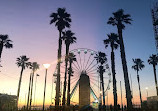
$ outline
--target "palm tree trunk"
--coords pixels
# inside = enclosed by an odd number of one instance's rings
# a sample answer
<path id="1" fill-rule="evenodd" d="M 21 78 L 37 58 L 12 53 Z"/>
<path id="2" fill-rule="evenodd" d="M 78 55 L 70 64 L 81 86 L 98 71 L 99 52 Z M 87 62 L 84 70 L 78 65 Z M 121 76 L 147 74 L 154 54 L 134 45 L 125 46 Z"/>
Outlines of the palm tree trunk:
<path id="1" fill-rule="evenodd" d="M 30 111 L 31 111 L 32 98 L 33 86 L 34 73 L 34 71 L 33 71 L 31 84 L 31 88 L 30 101 Z"/>
<path id="2" fill-rule="evenodd" d="M 103 99 L 103 105 L 105 109 L 105 99 L 104 86 L 103 73 L 102 69 L 103 70 L 102 68 L 100 72 L 101 73 L 100 77 L 101 76 L 102 87 Z"/>
<path id="3" fill-rule="evenodd" d="M 153 66 L 154 74 L 155 82 L 157 94 L 158 97 L 158 87 L 156 74 L 156 68 L 154 64 Z"/>
<path id="4" fill-rule="evenodd" d="M 67 97 L 67 105 L 70 106 L 70 84 L 71 76 L 72 72 L 69 72 L 68 75 L 68 84 Z M 69 70 L 70 68 L 71 70 L 71 67 L 72 63 L 70 62 Z"/>
<path id="5" fill-rule="evenodd" d="M 58 61 L 57 72 L 57 76 L 56 89 L 56 96 L 55 105 L 57 109 L 55 110 L 58 110 L 59 103 L 60 91 L 60 67 L 61 59 L 60 61 L 61 57 L 61 53 L 62 45 L 61 35 L 61 31 L 59 31 L 59 43 L 58 56 Z"/>
<path id="6" fill-rule="evenodd" d="M 28 94 L 27 105 L 27 109 L 26 107 L 27 111 L 28 111 L 29 103 L 30 97 L 30 93 L 31 83 L 32 77 L 32 73 L 30 73 L 30 77 L 29 86 Z"/>
<path id="7" fill-rule="evenodd" d="M 125 86 L 126 92 L 127 106 L 128 111 L 132 111 L 132 98 L 130 86 L 128 74 L 127 62 L 126 61 L 125 50 L 123 40 L 122 33 L 122 29 L 118 26 L 117 25 L 118 30 L 120 45 L 120 49 L 122 64 L 124 76 Z"/>
<path id="8" fill-rule="evenodd" d="M 46 110 L 44 108 L 45 102 L 45 98 L 46 88 L 46 84 L 47 74 L 47 70 L 46 68 L 45 79 L 44 91 L 43 104 L 43 111 Z"/>
<path id="9" fill-rule="evenodd" d="M 65 71 L 64 84 L 63 94 L 63 98 L 62 105 L 65 105 L 65 96 L 66 90 L 67 80 L 66 82 L 67 76 L 67 70 L 68 60 L 69 46 L 70 45 L 66 45 L 66 52 L 65 65 Z"/>
<path id="10" fill-rule="evenodd" d="M 140 99 L 141 105 L 142 107 L 142 98 L 141 94 L 140 81 L 138 71 L 137 72 L 137 77 L 139 89 Z"/>
<path id="11" fill-rule="evenodd" d="M 1 62 L 1 57 L 3 48 L 3 44 L 0 44 L 0 60 Z"/>
<path id="12" fill-rule="evenodd" d="M 24 68 L 24 66 L 23 64 L 20 75 L 18 88 L 17 95 L 17 105 L 18 107 L 18 103 L 20 91 L 21 84 L 22 76 Z"/>
<path id="13" fill-rule="evenodd" d="M 114 54 L 113 47 L 110 48 L 112 48 L 111 57 L 111 66 L 113 77 L 113 88 L 114 102 L 114 111 L 117 111 L 117 92 L 116 79 L 115 74 L 116 76 L 115 69 L 115 58 Z"/>

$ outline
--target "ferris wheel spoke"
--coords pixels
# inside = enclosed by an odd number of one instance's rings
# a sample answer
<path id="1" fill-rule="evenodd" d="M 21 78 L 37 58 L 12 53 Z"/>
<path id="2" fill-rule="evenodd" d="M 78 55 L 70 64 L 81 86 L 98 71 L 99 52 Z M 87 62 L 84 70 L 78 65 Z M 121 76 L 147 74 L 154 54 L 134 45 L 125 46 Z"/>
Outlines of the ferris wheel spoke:
<path id="1" fill-rule="evenodd" d="M 78 78 L 75 78 L 71 83 L 70 81 L 71 85 L 76 82 Z"/>
<path id="2" fill-rule="evenodd" d="M 63 74 L 66 72 L 59 72 Z"/>
<path id="3" fill-rule="evenodd" d="M 99 73 L 94 71 L 95 72 L 91 71 L 93 72 L 89 72 L 86 74 L 93 75 L 98 75 L 99 77 Z"/>
<path id="4" fill-rule="evenodd" d="M 84 70 L 85 70 L 87 66 L 92 55 L 91 54 L 88 58 L 86 65 Z"/>
<path id="5" fill-rule="evenodd" d="M 81 68 L 81 72 L 82 70 L 82 66 L 81 57 L 79 53 L 80 64 Z"/>
<path id="6" fill-rule="evenodd" d="M 77 77 L 72 76 L 71 79 L 72 80 L 77 79 L 78 75 Z"/>
<path id="7" fill-rule="evenodd" d="M 95 75 L 93 74 L 98 75 L 100 74 L 97 72 L 92 72 L 88 74 Z"/>
<path id="8" fill-rule="evenodd" d="M 70 93 L 71 92 L 74 90 L 74 89 L 76 85 L 79 80 L 80 79 L 76 79 L 77 82 L 73 82 L 76 84 L 72 86 L 74 87 L 71 87 Z"/>
<path id="9" fill-rule="evenodd" d="M 96 64 L 91 67 L 86 70 L 89 71 L 94 68 L 94 67 L 98 65 L 99 64 Z"/>
<path id="10" fill-rule="evenodd" d="M 85 59 L 85 52 L 84 54 L 84 59 L 83 66 L 83 70 L 86 70 L 84 69 Z"/>
<path id="11" fill-rule="evenodd" d="M 75 70 L 73 66 L 72 69 L 74 71 L 73 75 L 74 74 L 80 75 L 81 73 L 81 71 L 76 69 Z"/>
<path id="12" fill-rule="evenodd" d="M 72 102 L 74 97 L 75 97 L 76 91 L 76 89 L 72 97 Z"/>
<path id="13" fill-rule="evenodd" d="M 91 79 L 98 82 L 99 81 L 91 77 L 89 78 Z"/>
<path id="14" fill-rule="evenodd" d="M 59 66 L 64 69 L 65 69 L 65 66 Z"/>
<path id="15" fill-rule="evenodd" d="M 92 78 L 96 78 L 94 79 L 98 78 L 97 79 L 101 77 L 97 76 L 96 76 L 88 75 Z"/>
<path id="16" fill-rule="evenodd" d="M 79 72 L 79 70 L 72 66 L 72 70 Z"/>
<path id="17" fill-rule="evenodd" d="M 60 77 L 62 79 L 65 77 Z"/>
<path id="18" fill-rule="evenodd" d="M 75 77 L 75 79 L 77 75 L 77 77 L 80 76 L 81 72 L 76 72 L 72 75 L 76 75 Z"/>
<path id="19" fill-rule="evenodd" d="M 92 86 L 90 86 L 90 87 L 96 95 L 97 97 L 100 93 L 99 92 L 98 94 L 94 87 L 95 85 Z"/>
<path id="20" fill-rule="evenodd" d="M 81 69 L 77 60 L 76 61 L 77 65 L 80 71 L 81 71 Z"/>
<path id="21" fill-rule="evenodd" d="M 93 70 L 87 72 L 87 74 L 92 72 L 97 71 L 97 69 L 93 69 Z"/>
<path id="22" fill-rule="evenodd" d="M 75 80 L 79 78 L 79 76 L 75 77 L 72 76 L 71 79 L 72 80 Z M 71 82 L 72 82 L 73 81 L 71 81 Z"/>
<path id="23" fill-rule="evenodd" d="M 86 69 L 86 70 L 92 65 L 95 60 L 95 57 L 91 62 Z"/>
<path id="24" fill-rule="evenodd" d="M 80 71 L 80 70 L 76 65 L 73 61 L 73 63 L 74 67 Z"/>
<path id="25" fill-rule="evenodd" d="M 96 81 L 91 80 L 91 84 L 92 82 L 96 87 L 101 88 L 94 82 Z"/>
<path id="26" fill-rule="evenodd" d="M 100 76 L 94 76 L 90 75 L 90 77 L 98 78 Z"/>

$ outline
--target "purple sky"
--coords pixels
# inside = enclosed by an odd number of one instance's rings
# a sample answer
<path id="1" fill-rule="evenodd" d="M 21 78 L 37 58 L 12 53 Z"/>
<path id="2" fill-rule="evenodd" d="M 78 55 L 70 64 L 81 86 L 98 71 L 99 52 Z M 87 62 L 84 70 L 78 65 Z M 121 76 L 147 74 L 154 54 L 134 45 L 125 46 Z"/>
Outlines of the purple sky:
<path id="1" fill-rule="evenodd" d="M 56 63 L 54 62 L 57 58 L 58 38 L 58 31 L 54 25 L 49 25 L 50 19 L 50 14 L 56 11 L 58 7 L 65 7 L 68 13 L 70 13 L 72 18 L 71 29 L 76 35 L 77 39 L 77 43 L 73 45 L 70 49 L 81 48 L 87 48 L 92 49 L 96 51 L 101 51 L 105 52 L 108 56 L 109 64 L 110 66 L 110 49 L 105 50 L 103 40 L 107 38 L 106 34 L 113 32 L 117 32 L 116 28 L 106 24 L 109 17 L 112 16 L 112 12 L 116 11 L 121 8 L 125 10 L 125 13 L 131 14 L 133 20 L 132 25 L 127 26 L 126 30 L 123 33 L 124 41 L 129 73 L 132 77 L 133 83 L 134 96 L 138 97 L 138 87 L 136 77 L 136 72 L 131 69 L 132 64 L 132 58 L 141 58 L 145 63 L 145 68 L 140 73 L 140 77 L 143 99 L 146 99 L 146 94 L 145 87 L 149 87 L 149 96 L 156 95 L 155 89 L 154 78 L 152 67 L 148 65 L 147 60 L 150 55 L 156 52 L 152 22 L 150 8 L 150 0 L 137 1 L 139 0 L 99 0 L 101 1 L 93 0 L 79 0 L 73 1 L 67 0 L 63 1 L 55 0 L 45 0 L 47 1 L 39 0 L 25 0 L 21 1 L 15 0 L 0 0 L 0 34 L 8 34 L 11 40 L 13 40 L 14 48 L 9 50 L 4 49 L 2 56 L 2 66 L 0 76 L 1 79 L 0 84 L 5 84 L 0 86 L 0 92 L 16 94 L 20 70 L 15 64 L 16 58 L 20 56 L 25 54 L 30 57 L 30 61 L 37 61 L 41 65 L 41 69 L 37 72 L 41 75 L 39 78 L 39 86 L 43 90 L 44 76 L 43 63 L 54 63 L 49 71 L 48 80 L 47 95 L 50 95 L 51 81 L 52 74 L 54 71 Z M 116 51 L 116 67 L 118 91 L 119 91 L 119 81 L 123 81 L 122 67 L 120 58 L 120 54 L 119 50 Z M 21 90 L 21 98 L 24 103 L 24 99 L 25 93 L 27 93 L 29 76 L 30 70 L 25 70 L 23 77 L 23 81 Z M 39 95 L 43 95 L 43 91 L 40 91 L 39 90 Z M 63 54 L 65 54 L 65 48 L 63 45 Z M 112 87 L 110 93 L 112 100 Z M 40 97 L 37 99 L 41 100 L 44 98 Z M 50 96 L 46 97 L 49 101 Z M 138 100 L 135 102 L 139 102 L 139 98 Z M 138 98 L 133 98 L 136 100 Z"/>

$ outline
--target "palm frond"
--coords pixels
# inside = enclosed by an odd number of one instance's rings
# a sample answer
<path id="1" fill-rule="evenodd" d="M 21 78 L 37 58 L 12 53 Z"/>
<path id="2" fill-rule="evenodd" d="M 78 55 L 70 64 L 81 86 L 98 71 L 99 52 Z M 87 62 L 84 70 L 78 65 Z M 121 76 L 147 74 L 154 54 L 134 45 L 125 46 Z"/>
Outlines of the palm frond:
<path id="1" fill-rule="evenodd" d="M 158 61 L 158 56 L 155 54 L 153 54 L 149 57 L 148 62 L 148 63 L 153 65 L 157 65 Z"/>
<path id="2" fill-rule="evenodd" d="M 63 34 L 62 39 L 63 40 L 65 41 L 65 44 L 69 46 L 71 44 L 76 43 L 77 38 L 74 36 L 76 34 L 74 33 L 70 30 L 68 30 L 64 32 L 61 33 Z"/>
<path id="3" fill-rule="evenodd" d="M 134 64 L 132 67 L 133 69 L 137 71 L 141 70 L 145 67 L 144 62 L 145 61 L 143 61 L 139 58 L 135 58 L 137 59 L 132 59 Z"/>
<path id="4" fill-rule="evenodd" d="M 114 33 L 109 33 L 111 34 L 107 34 L 107 37 L 109 37 L 105 40 L 104 41 L 105 48 L 107 48 L 108 45 L 112 47 L 113 49 L 117 49 L 119 44 L 118 43 L 119 39 L 118 41 L 118 35 Z"/>
<path id="5" fill-rule="evenodd" d="M 18 67 L 23 67 L 25 69 L 27 66 L 29 58 L 26 57 L 26 55 L 23 55 L 21 56 L 16 59 L 16 63 Z"/>
<path id="6" fill-rule="evenodd" d="M 69 53 L 68 57 L 68 61 L 71 63 L 72 63 L 77 60 L 76 57 L 77 56 L 72 53 Z"/>
<path id="7" fill-rule="evenodd" d="M 131 24 L 131 22 L 132 20 L 130 15 L 128 14 L 124 14 L 124 10 L 123 9 L 119 9 L 119 10 L 113 13 L 113 17 L 110 17 L 107 23 L 113 25 L 113 26 L 117 25 L 119 28 L 124 29 L 125 29 L 125 24 Z"/>
<path id="8" fill-rule="evenodd" d="M 102 65 L 106 63 L 107 61 L 106 54 L 102 52 L 98 52 L 94 58 L 96 59 L 97 63 L 100 63 Z"/>
<path id="9" fill-rule="evenodd" d="M 30 64 L 30 69 L 34 70 L 32 71 L 35 72 L 38 68 L 39 70 L 39 66 L 40 66 L 37 62 L 28 63 Z"/>
<path id="10" fill-rule="evenodd" d="M 55 23 L 55 26 L 59 29 L 57 30 L 62 31 L 65 27 L 70 28 L 71 24 L 70 26 L 71 18 L 70 19 L 71 15 L 67 13 L 65 8 L 58 8 L 57 11 L 57 13 L 53 13 L 49 16 L 53 19 L 50 20 L 50 24 Z"/>

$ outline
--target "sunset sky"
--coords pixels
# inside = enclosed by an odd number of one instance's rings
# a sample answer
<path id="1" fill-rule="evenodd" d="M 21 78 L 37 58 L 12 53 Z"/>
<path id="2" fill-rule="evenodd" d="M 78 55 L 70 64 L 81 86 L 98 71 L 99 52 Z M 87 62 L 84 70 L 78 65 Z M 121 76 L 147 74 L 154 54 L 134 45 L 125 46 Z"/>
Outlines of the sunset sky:
<path id="1" fill-rule="evenodd" d="M 134 103 L 139 103 L 139 98 L 138 85 L 135 71 L 131 67 L 133 64 L 132 58 L 140 58 L 144 61 L 145 67 L 142 71 L 139 72 L 140 76 L 140 83 L 142 92 L 143 100 L 146 100 L 146 92 L 145 88 L 148 87 L 149 96 L 155 96 L 156 93 L 153 70 L 152 66 L 147 63 L 149 56 L 156 53 L 154 35 L 152 23 L 151 10 L 151 1 L 149 0 L 91 0 L 24 0 L 0 0 L 0 34 L 8 34 L 10 39 L 13 41 L 14 49 L 4 49 L 2 55 L 2 66 L 0 74 L 0 93 L 5 93 L 15 95 L 17 94 L 18 83 L 21 69 L 17 67 L 16 63 L 16 58 L 22 55 L 27 55 L 30 59 L 31 62 L 38 62 L 40 65 L 40 69 L 36 73 L 40 74 L 37 81 L 37 91 L 36 96 L 37 104 L 42 104 L 43 96 L 44 82 L 45 70 L 41 64 L 47 63 L 51 63 L 51 66 L 48 70 L 47 84 L 46 97 L 46 104 L 50 105 L 51 98 L 52 78 L 52 74 L 54 73 L 56 65 L 58 44 L 58 37 L 59 37 L 57 28 L 53 25 L 49 24 L 51 19 L 49 17 L 52 12 L 56 12 L 57 8 L 61 7 L 61 8 L 65 7 L 67 12 L 71 14 L 72 23 L 71 24 L 71 29 L 75 34 L 77 38 L 77 43 L 73 44 L 69 49 L 84 48 L 92 49 L 92 50 L 105 52 L 107 55 L 109 66 L 110 64 L 110 48 L 106 49 L 104 47 L 103 40 L 107 38 L 106 35 L 112 32 L 117 32 L 116 27 L 112 27 L 111 25 L 107 25 L 108 18 L 112 16 L 112 12 L 114 12 L 121 8 L 124 9 L 125 13 L 129 13 L 133 19 L 132 24 L 127 26 L 123 33 L 128 69 L 130 76 L 131 74 L 133 85 L 132 83 L 132 87 L 134 98 Z M 123 92 L 123 103 L 126 104 L 124 85 L 124 80 L 123 76 L 121 60 L 120 55 L 120 51 L 119 49 L 115 51 L 116 59 L 116 74 L 118 93 L 118 103 L 120 103 L 120 89 L 119 84 L 122 80 Z M 25 69 L 23 75 L 19 100 L 21 105 L 25 104 L 25 94 L 27 98 L 27 96 L 29 81 L 30 69 Z M 113 104 L 112 83 L 110 87 L 108 104 Z M 65 53 L 65 46 L 63 45 L 62 55 L 66 54 Z M 52 96 L 55 97 L 55 89 Z"/>

